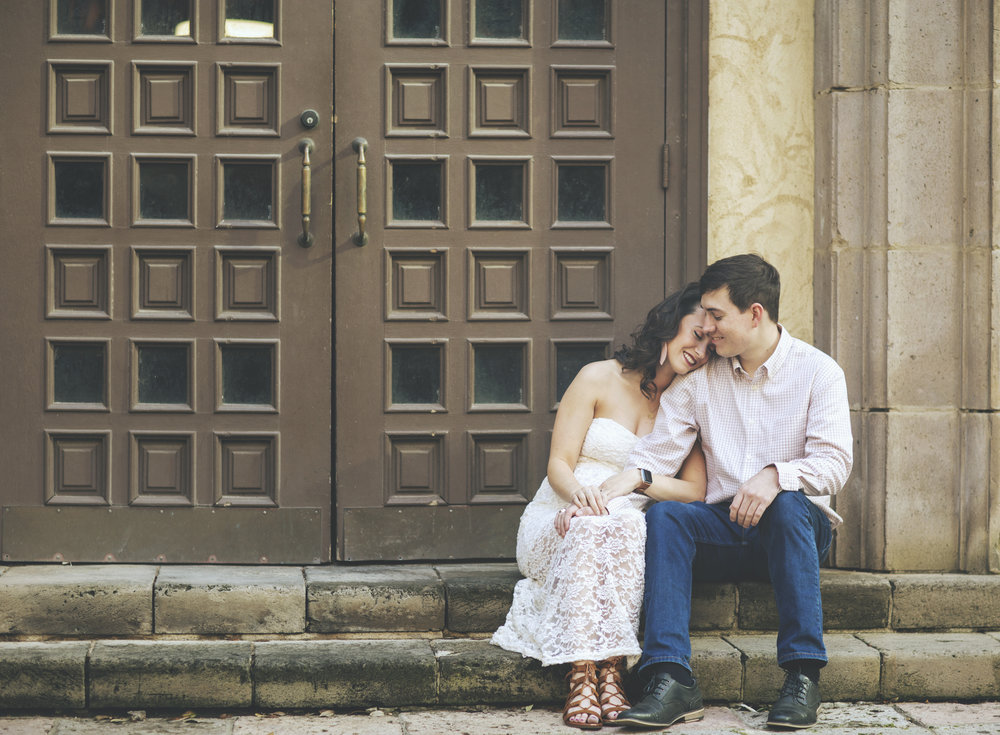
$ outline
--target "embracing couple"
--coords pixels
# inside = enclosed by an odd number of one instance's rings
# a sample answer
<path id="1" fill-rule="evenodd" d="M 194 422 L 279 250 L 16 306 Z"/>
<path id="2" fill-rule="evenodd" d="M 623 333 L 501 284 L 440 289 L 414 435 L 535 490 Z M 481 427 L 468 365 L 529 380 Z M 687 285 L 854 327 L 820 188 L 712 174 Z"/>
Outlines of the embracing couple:
<path id="1" fill-rule="evenodd" d="M 566 725 L 589 730 L 612 724 L 657 728 L 703 718 L 702 695 L 690 669 L 689 625 L 692 581 L 766 580 L 772 583 L 778 610 L 777 662 L 787 674 L 767 722 L 772 728 L 793 729 L 814 725 L 820 701 L 819 674 L 826 662 L 818 567 L 829 551 L 833 527 L 841 521 L 828 502 L 847 480 L 852 464 L 852 438 L 844 373 L 832 358 L 790 335 L 778 322 L 780 283 L 777 270 L 757 255 L 737 255 L 711 264 L 700 279 L 659 303 L 613 359 L 585 365 L 564 394 L 556 417 L 546 478 L 521 518 L 516 551 L 521 574 L 506 622 L 492 637 L 495 644 L 540 660 L 543 665 L 570 663 L 570 692 L 562 715 Z M 640 656 L 637 669 L 645 687 L 634 705 L 626 699 L 623 681 L 627 658 Z M 646 613 L 642 647 L 637 636 L 641 609 Z"/>

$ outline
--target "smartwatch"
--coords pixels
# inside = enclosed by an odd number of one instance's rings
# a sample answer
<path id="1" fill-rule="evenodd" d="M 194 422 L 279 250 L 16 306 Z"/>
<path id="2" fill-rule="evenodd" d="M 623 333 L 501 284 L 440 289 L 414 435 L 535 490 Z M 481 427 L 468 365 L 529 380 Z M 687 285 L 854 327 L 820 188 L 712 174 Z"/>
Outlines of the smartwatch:
<path id="1" fill-rule="evenodd" d="M 652 474 L 650 470 L 641 468 L 638 468 L 640 479 L 640 484 L 635 488 L 634 492 L 641 494 L 645 494 L 645 490 L 652 484 Z"/>

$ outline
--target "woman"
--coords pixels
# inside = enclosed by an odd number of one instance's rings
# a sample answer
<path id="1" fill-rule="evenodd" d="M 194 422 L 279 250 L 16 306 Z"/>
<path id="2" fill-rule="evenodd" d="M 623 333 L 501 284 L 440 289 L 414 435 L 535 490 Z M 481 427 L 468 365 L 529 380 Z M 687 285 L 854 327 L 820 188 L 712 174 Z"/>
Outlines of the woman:
<path id="1" fill-rule="evenodd" d="M 634 344 L 620 348 L 612 359 L 588 364 L 582 368 L 562 397 L 555 421 L 546 478 L 522 515 L 517 540 L 517 560 L 524 579 L 518 582 L 506 623 L 493 635 L 492 643 L 540 660 L 543 666 L 571 662 L 570 691 L 562 716 L 566 725 L 593 730 L 614 722 L 629 705 L 623 690 L 624 657 L 640 655 L 637 633 L 643 592 L 646 523 L 642 512 L 650 497 L 635 492 L 607 501 L 599 486 L 606 481 L 620 492 L 631 480 L 635 488 L 641 487 L 639 470 L 621 471 L 634 442 L 652 430 L 662 392 L 675 377 L 704 365 L 709 356 L 709 340 L 701 329 L 704 317 L 697 283 L 692 283 L 654 307 L 632 337 Z M 705 494 L 705 463 L 700 448 L 695 448 L 678 476 L 648 489 L 657 500 L 700 500 Z"/>

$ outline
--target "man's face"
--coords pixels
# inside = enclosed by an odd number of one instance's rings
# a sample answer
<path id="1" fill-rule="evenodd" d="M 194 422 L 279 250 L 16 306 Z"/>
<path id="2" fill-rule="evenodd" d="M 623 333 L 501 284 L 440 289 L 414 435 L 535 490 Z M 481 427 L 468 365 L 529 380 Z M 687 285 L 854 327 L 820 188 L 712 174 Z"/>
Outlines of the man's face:
<path id="1" fill-rule="evenodd" d="M 701 298 L 701 303 L 707 314 L 704 324 L 704 331 L 711 339 L 717 355 L 724 357 L 735 357 L 744 352 L 750 344 L 753 321 L 752 308 L 741 312 L 731 301 L 727 286 L 712 291 L 704 293 Z"/>

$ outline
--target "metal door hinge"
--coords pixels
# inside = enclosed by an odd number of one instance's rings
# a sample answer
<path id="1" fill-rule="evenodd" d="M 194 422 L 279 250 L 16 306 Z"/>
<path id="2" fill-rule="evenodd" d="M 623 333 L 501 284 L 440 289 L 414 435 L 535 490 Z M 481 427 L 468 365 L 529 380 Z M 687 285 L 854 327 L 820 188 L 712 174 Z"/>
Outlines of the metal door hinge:
<path id="1" fill-rule="evenodd" d="M 664 144 L 663 148 L 662 163 L 662 185 L 665 190 L 669 188 L 669 144 Z"/>

